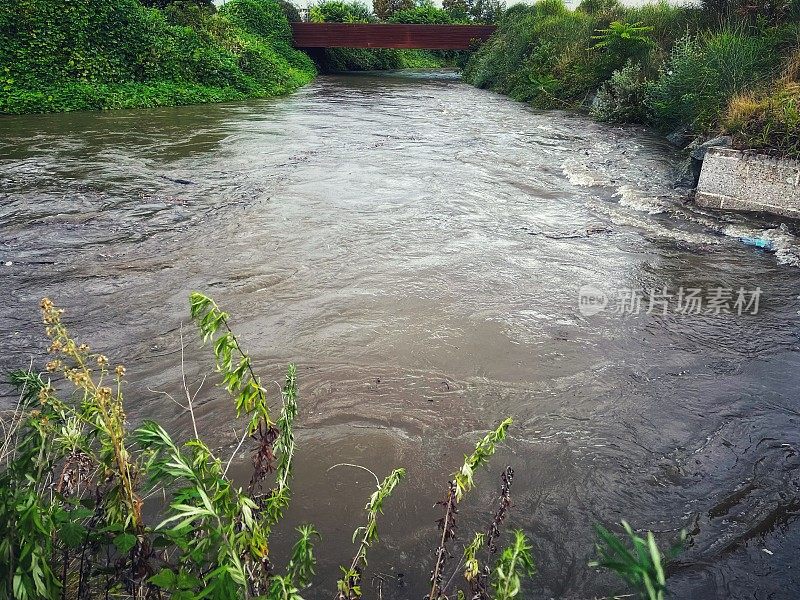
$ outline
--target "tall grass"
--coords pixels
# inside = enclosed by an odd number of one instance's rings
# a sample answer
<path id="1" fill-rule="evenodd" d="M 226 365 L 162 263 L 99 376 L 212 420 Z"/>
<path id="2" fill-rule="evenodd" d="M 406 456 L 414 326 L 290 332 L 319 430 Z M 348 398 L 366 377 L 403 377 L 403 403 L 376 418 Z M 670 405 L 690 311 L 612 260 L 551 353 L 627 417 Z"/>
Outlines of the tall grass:
<path id="1" fill-rule="evenodd" d="M 783 74 L 770 89 L 762 91 L 749 91 L 737 94 L 729 101 L 723 122 L 726 128 L 734 137 L 734 143 L 741 148 L 747 148 L 789 156 L 800 160 L 800 46 L 786 61 Z"/>
<path id="2" fill-rule="evenodd" d="M 661 71 L 659 78 L 648 85 L 646 103 L 651 112 L 653 123 L 665 131 L 673 130 L 684 127 L 690 130 L 703 132 L 710 131 L 716 126 L 730 98 L 737 94 L 763 85 L 776 76 L 774 43 L 769 38 L 749 35 L 739 30 L 725 30 L 712 34 L 708 33 L 696 38 L 687 36 L 676 45 Z"/>

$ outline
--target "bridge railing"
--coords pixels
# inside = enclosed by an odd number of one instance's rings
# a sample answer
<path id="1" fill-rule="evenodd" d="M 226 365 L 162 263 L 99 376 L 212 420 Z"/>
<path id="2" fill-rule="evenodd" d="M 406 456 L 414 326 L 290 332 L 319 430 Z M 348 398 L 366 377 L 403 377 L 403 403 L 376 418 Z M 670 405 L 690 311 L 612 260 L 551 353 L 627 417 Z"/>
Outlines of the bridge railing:
<path id="1" fill-rule="evenodd" d="M 474 43 L 484 41 L 490 37 L 497 27 L 490 25 L 442 25 L 408 24 L 322 23 L 292 22 L 294 46 L 300 48 L 389 48 L 458 50 L 470 48 Z"/>

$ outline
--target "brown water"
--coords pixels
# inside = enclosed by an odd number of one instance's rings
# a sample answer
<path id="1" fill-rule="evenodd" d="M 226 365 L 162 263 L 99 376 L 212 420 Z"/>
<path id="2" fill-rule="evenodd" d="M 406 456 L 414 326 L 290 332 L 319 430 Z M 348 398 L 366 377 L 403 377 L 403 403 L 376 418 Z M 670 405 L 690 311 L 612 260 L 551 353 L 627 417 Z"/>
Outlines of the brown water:
<path id="1" fill-rule="evenodd" d="M 670 187 L 675 158 L 659 138 L 639 130 L 610 128 L 570 113 L 539 113 L 499 96 L 467 86 L 450 74 L 401 74 L 325 77 L 289 98 L 240 104 L 0 118 L 0 242 L 2 370 L 26 364 L 45 347 L 38 324 L 37 301 L 46 294 L 65 307 L 75 334 L 128 365 L 130 419 L 157 418 L 178 435 L 188 432 L 187 415 L 161 392 L 180 393 L 180 325 L 187 340 L 186 373 L 193 388 L 212 367 L 209 350 L 197 348 L 187 317 L 187 293 L 203 289 L 231 312 L 234 327 L 266 380 L 279 380 L 288 361 L 298 363 L 302 410 L 293 503 L 285 527 L 275 535 L 275 562 L 282 566 L 293 537 L 289 524 L 311 521 L 320 529 L 318 584 L 305 596 L 329 599 L 339 564 L 350 560 L 350 536 L 374 483 L 368 473 L 334 464 L 358 463 L 382 475 L 398 465 L 408 468 L 408 478 L 388 504 L 368 573 L 384 577 L 383 599 L 423 598 L 436 544 L 434 502 L 444 494 L 447 478 L 482 432 L 509 414 L 515 421 L 510 438 L 460 510 L 460 542 L 487 524 L 504 465 L 516 468 L 510 525 L 523 528 L 532 540 L 540 574 L 526 587 L 525 598 L 589 598 L 625 591 L 614 579 L 585 567 L 592 554 L 592 523 L 626 519 L 669 540 L 684 526 L 694 535 L 671 580 L 677 598 L 796 598 L 800 589 L 797 511 L 800 461 L 797 248 L 791 225 L 700 212 Z M 581 314 L 577 290 L 587 283 L 606 290 L 693 287 L 762 288 L 758 315 Z M 213 445 L 230 454 L 238 426 L 212 375 L 198 395 L 200 428 Z M 755 249 L 737 239 L 748 235 L 771 239 L 777 254 Z M 236 471 L 245 480 L 248 460 L 242 453 Z"/>

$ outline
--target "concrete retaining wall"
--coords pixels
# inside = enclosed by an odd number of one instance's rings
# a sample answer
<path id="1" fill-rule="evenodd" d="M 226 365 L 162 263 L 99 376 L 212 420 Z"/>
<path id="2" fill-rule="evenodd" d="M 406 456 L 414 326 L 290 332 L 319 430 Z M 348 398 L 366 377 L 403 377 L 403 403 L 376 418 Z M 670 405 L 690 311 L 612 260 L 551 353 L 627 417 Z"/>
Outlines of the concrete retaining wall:
<path id="1" fill-rule="evenodd" d="M 800 161 L 773 158 L 767 156 L 751 154 L 724 148 L 710 148 L 704 158 L 695 198 L 698 205 L 713 208 L 740 211 L 761 211 L 788 217 L 800 218 Z"/>

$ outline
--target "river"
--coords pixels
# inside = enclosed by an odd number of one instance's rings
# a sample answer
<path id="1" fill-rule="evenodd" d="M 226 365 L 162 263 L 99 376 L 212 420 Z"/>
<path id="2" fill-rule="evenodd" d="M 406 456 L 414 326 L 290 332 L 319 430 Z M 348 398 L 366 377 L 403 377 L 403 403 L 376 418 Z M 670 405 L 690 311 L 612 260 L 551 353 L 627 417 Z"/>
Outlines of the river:
<path id="1" fill-rule="evenodd" d="M 509 437 L 460 509 L 459 543 L 488 524 L 505 464 L 515 468 L 509 526 L 523 528 L 532 541 L 539 574 L 526 586 L 525 598 L 588 598 L 625 592 L 619 581 L 585 566 L 594 553 L 592 525 L 628 519 L 635 527 L 654 530 L 665 544 L 686 527 L 692 542 L 676 563 L 671 584 L 677 598 L 795 598 L 800 591 L 798 505 L 800 478 L 797 228 L 762 218 L 715 214 L 684 203 L 684 193 L 671 189 L 677 158 L 660 138 L 641 129 L 609 127 L 570 112 L 539 112 L 495 94 L 472 88 L 449 73 L 408 72 L 324 77 L 290 97 L 246 103 L 114 112 L 4 117 L 0 120 L 0 323 L 3 371 L 43 359 L 38 302 L 46 294 L 63 307 L 74 334 L 128 367 L 128 419 L 155 418 L 179 437 L 191 431 L 188 415 L 165 394 L 181 395 L 181 335 L 186 343 L 184 371 L 193 390 L 213 368 L 210 349 L 200 349 L 186 309 L 188 292 L 201 289 L 222 304 L 265 381 L 279 381 L 288 362 L 298 364 L 301 409 L 293 503 L 285 524 L 274 535 L 274 561 L 283 566 L 298 522 L 312 521 L 321 532 L 317 583 L 305 597 L 330 599 L 340 565 L 351 559 L 350 537 L 375 482 L 367 472 L 337 463 L 361 464 L 381 476 L 402 465 L 409 473 L 380 520 L 381 542 L 370 554 L 367 594 L 375 599 L 380 574 L 384 599 L 423 598 L 437 542 L 436 524 L 448 477 L 482 434 L 506 415 L 515 418 Z M 230 406 L 212 373 L 197 395 L 199 428 L 210 444 L 228 455 L 238 440 Z M 702 289 L 703 313 L 678 312 L 679 289 Z M 605 293 L 606 308 L 595 314 L 578 300 L 583 285 Z M 705 313 L 719 288 L 733 291 L 732 299 Z M 244 452 L 235 461 L 237 477 L 248 480 L 248 458 Z M 774 253 L 741 242 L 750 237 L 768 239 Z M 630 290 L 642 290 L 641 307 L 624 302 Z M 749 293 L 749 306 L 735 303 L 740 288 Z"/>

